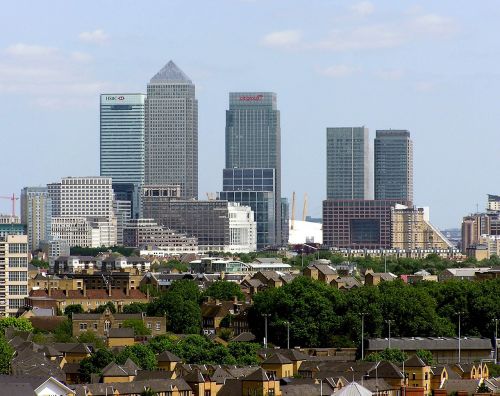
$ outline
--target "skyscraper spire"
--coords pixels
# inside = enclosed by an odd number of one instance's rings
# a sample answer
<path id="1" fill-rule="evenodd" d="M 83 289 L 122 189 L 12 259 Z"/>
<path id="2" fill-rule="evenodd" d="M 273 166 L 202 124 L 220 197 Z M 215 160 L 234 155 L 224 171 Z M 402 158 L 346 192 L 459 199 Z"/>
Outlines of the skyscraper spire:
<path id="1" fill-rule="evenodd" d="M 171 60 L 156 74 L 151 78 L 150 83 L 185 83 L 192 84 L 191 79 Z"/>

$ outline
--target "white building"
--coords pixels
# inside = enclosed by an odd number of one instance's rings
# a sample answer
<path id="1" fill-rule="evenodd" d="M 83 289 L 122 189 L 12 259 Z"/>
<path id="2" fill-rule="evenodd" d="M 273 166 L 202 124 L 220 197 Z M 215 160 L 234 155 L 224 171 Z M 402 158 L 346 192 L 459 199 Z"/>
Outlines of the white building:
<path id="1" fill-rule="evenodd" d="M 50 225 L 52 214 L 52 204 L 47 187 L 24 187 L 21 192 L 21 222 L 26 225 L 28 238 L 28 242 L 30 251 L 36 250 L 40 248 L 40 241 L 50 239 Z"/>
<path id="2" fill-rule="evenodd" d="M 228 246 L 226 251 L 234 253 L 247 253 L 257 251 L 257 236 L 256 223 L 254 217 L 254 213 L 249 206 L 242 206 L 236 202 L 228 202 L 229 223 L 230 241 L 230 246 Z"/>
<path id="3" fill-rule="evenodd" d="M 123 230 L 126 224 L 131 218 L 131 208 L 132 204 L 131 201 L 123 200 L 115 200 L 113 206 L 114 204 L 114 210 L 117 221 L 117 245 L 123 245 Z"/>
<path id="4" fill-rule="evenodd" d="M 25 235 L 8 235 L 0 239 L 0 317 L 5 316 L 15 316 L 20 308 L 24 306 L 24 298 L 28 296 L 28 257 L 29 253 L 28 246 L 28 237 Z"/>
<path id="5" fill-rule="evenodd" d="M 60 183 L 55 183 L 48 185 L 48 190 L 52 203 L 52 214 L 51 237 L 66 240 L 70 246 L 96 247 L 117 245 L 117 222 L 113 207 L 114 197 L 111 177 L 67 177 L 62 179 Z"/>

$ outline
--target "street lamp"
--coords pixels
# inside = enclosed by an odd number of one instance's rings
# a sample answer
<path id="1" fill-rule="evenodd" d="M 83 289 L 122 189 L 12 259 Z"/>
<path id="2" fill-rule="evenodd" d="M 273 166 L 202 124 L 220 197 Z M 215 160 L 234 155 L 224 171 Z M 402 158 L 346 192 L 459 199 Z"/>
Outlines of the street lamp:
<path id="1" fill-rule="evenodd" d="M 361 359 L 364 360 L 364 316 L 368 313 L 364 312 L 362 312 L 358 314 L 360 314 L 362 319 L 361 322 Z"/>
<path id="2" fill-rule="evenodd" d="M 290 325 L 289 321 L 285 321 L 284 323 L 287 327 L 287 349 L 290 349 Z"/>
<path id="3" fill-rule="evenodd" d="M 391 323 L 394 320 L 388 319 L 384 321 L 388 324 L 388 348 L 391 349 Z"/>
<path id="4" fill-rule="evenodd" d="M 265 331 L 264 344 L 264 348 L 267 349 L 268 339 L 268 317 L 272 316 L 269 314 L 262 314 L 265 320 Z"/>
<path id="5" fill-rule="evenodd" d="M 495 358 L 495 364 L 498 364 L 498 348 L 497 344 L 498 328 L 498 323 L 499 319 L 497 318 L 496 318 L 491 321 L 495 322 Z"/>
<path id="6" fill-rule="evenodd" d="M 460 365 L 461 361 L 461 315 L 465 313 L 463 311 L 456 312 L 457 316 L 458 314 L 458 362 Z"/>

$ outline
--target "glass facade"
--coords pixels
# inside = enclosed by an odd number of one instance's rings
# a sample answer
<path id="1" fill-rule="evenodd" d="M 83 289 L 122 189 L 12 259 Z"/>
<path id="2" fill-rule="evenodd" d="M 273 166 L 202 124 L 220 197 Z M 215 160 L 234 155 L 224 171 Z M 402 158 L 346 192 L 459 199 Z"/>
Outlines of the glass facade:
<path id="1" fill-rule="evenodd" d="M 363 127 L 348 127 L 344 128 L 327 128 L 327 199 L 371 199 L 371 168 L 370 164 L 369 141 L 368 129 Z"/>
<path id="2" fill-rule="evenodd" d="M 100 98 L 100 175 L 111 177 L 114 183 L 131 183 L 142 184 L 144 180 L 144 158 L 145 98 L 145 94 L 102 94 Z"/>
<path id="3" fill-rule="evenodd" d="M 376 134 L 374 150 L 374 181 L 375 199 L 404 199 L 409 201 L 413 201 L 413 144 L 410 138 L 410 133 L 405 130 L 377 130 Z"/>
<path id="4" fill-rule="evenodd" d="M 223 191 L 220 195 L 221 198 L 251 206 L 255 214 L 257 225 L 257 248 L 261 249 L 270 246 L 278 246 L 282 244 L 281 201 L 281 146 L 280 113 L 277 109 L 276 93 L 268 92 L 232 92 L 229 96 L 229 108 L 226 112 L 226 168 L 223 172 Z M 273 200 L 272 208 L 269 209 L 269 199 Z M 241 195 L 242 191 L 249 192 Z M 259 214 L 259 210 L 266 211 Z"/>

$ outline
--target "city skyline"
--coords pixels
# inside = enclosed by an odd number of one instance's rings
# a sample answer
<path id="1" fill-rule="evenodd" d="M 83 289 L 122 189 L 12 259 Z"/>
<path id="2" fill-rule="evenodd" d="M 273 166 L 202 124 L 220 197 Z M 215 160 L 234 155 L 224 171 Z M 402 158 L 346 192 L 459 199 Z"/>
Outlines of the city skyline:
<path id="1" fill-rule="evenodd" d="M 214 11 L 201 2 L 192 2 L 201 11 L 188 19 L 198 26 L 192 32 L 172 35 L 181 25 L 176 20 L 167 28 L 152 28 L 149 19 L 181 12 L 182 4 L 156 5 L 154 13 L 140 12 L 138 6 L 128 4 L 120 10 L 121 19 L 115 17 L 116 8 L 112 4 L 102 5 L 97 13 L 93 6 L 71 8 L 60 3 L 61 19 L 50 28 L 41 16 L 48 12 L 35 3 L 25 14 L 26 21 L 43 34 L 23 33 L 14 21 L 15 7 L 5 6 L 5 34 L 1 41 L 0 92 L 4 105 L 0 113 L 7 129 L 15 131 L 7 136 L 10 148 L 0 161 L 3 166 L 19 162 L 19 153 L 37 160 L 37 167 L 23 165 L 20 173 L 5 176 L 1 195 L 19 194 L 22 187 L 42 185 L 69 175 L 99 175 L 99 130 L 98 94 L 106 92 L 144 92 L 146 79 L 171 58 L 197 83 L 200 114 L 199 196 L 221 190 L 220 171 L 223 167 L 224 115 L 227 93 L 231 91 L 273 91 L 279 95 L 282 115 L 283 196 L 290 198 L 292 191 L 309 193 L 310 215 L 319 216 L 326 193 L 324 183 L 324 129 L 331 125 L 365 125 L 371 129 L 409 129 L 415 144 L 415 204 L 431 206 L 432 219 L 441 227 L 459 226 L 463 214 L 474 211 L 487 193 L 498 193 L 497 179 L 468 168 L 462 159 L 469 154 L 471 130 L 484 141 L 495 141 L 494 128 L 483 126 L 485 121 L 494 125 L 499 122 L 493 92 L 497 92 L 495 74 L 496 57 L 486 51 L 494 45 L 495 29 L 493 22 L 499 13 L 493 2 L 484 2 L 481 7 L 452 7 L 449 1 L 438 4 L 426 1 L 411 6 L 382 2 L 344 2 L 333 5 L 320 2 L 291 4 L 285 13 L 275 1 L 264 13 L 259 0 L 250 2 L 221 2 L 217 10 L 224 9 L 227 25 L 221 28 L 210 21 Z M 498 147 L 494 144 L 484 146 L 485 166 L 491 167 Z M 438 166 L 452 177 L 431 178 Z M 0 201 L 0 213 L 10 213 L 10 201 Z M 57 152 L 71 151 L 71 160 L 50 154 L 50 150 Z M 242 48 L 234 48 L 227 37 L 229 31 Z M 459 181 L 467 178 L 472 183 L 465 192 Z M 209 38 L 202 47 L 196 42 L 208 32 Z M 230 18 L 245 12 L 246 18 Z M 62 28 L 66 33 L 63 38 L 59 33 Z"/>

